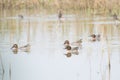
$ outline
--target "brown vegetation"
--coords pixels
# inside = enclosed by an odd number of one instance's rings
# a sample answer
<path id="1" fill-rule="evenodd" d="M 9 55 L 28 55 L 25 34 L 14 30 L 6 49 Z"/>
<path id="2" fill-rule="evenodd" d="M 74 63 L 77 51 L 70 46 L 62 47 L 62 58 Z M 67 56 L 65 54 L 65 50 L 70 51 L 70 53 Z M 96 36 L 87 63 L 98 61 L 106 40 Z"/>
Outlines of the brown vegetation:
<path id="1" fill-rule="evenodd" d="M 24 8 L 29 9 L 46 9 L 55 10 L 55 11 L 61 8 L 62 9 L 71 11 L 69 10 L 100 10 L 110 12 L 115 12 L 119 11 L 120 4 L 120 0 L 110 0 L 112 1 L 108 0 L 1 0 L 0 3 L 0 8 L 3 9 L 26 9 Z"/>

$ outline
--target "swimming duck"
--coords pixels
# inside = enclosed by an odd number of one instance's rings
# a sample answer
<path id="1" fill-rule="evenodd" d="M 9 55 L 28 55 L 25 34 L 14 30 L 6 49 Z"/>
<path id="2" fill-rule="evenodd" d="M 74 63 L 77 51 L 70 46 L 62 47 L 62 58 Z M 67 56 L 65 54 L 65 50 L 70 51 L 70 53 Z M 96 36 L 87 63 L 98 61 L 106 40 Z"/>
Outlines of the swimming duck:
<path id="1" fill-rule="evenodd" d="M 71 45 L 73 46 L 80 47 L 81 49 L 82 45 L 81 42 L 82 44 L 82 39 L 79 40 L 75 42 L 72 42 Z M 65 40 L 64 44 L 65 48 L 68 46 L 70 46 L 70 44 L 69 40 Z"/>
<path id="2" fill-rule="evenodd" d="M 17 47 L 19 46 L 17 44 L 13 44 L 13 46 L 11 48 L 13 52 L 18 51 L 18 49 L 22 50 L 20 51 L 29 52 L 30 50 L 30 44 L 25 45 L 21 47 Z"/>
<path id="3" fill-rule="evenodd" d="M 67 51 L 67 53 L 70 53 L 78 55 L 79 53 L 78 49 L 79 51 L 79 47 L 74 47 L 68 46 L 65 48 Z"/>
<path id="4" fill-rule="evenodd" d="M 101 35 L 99 33 L 98 35 L 92 34 L 91 36 L 90 34 L 91 40 L 91 41 L 95 42 L 96 41 L 100 41 Z"/>
<path id="5" fill-rule="evenodd" d="M 119 22 L 120 20 L 115 12 L 114 15 L 112 15 L 115 22 L 115 26 L 118 27 L 119 26 Z"/>
<path id="6" fill-rule="evenodd" d="M 92 42 L 96 41 L 96 36 L 97 35 L 93 34 L 91 36 L 90 34 L 91 40 L 92 41 L 94 41 Z"/>
<path id="7" fill-rule="evenodd" d="M 117 15 L 118 14 L 114 13 L 113 18 L 115 20 L 119 20 Z"/>
<path id="8" fill-rule="evenodd" d="M 11 48 L 14 53 L 17 54 L 18 50 L 18 45 L 16 44 L 14 44 Z"/>
<path id="9" fill-rule="evenodd" d="M 29 52 L 30 50 L 30 46 L 31 48 L 30 44 L 27 44 L 19 48 L 21 50 L 25 52 Z"/>
<path id="10" fill-rule="evenodd" d="M 23 19 L 23 15 L 19 15 L 17 16 L 21 19 Z"/>
<path id="11" fill-rule="evenodd" d="M 62 18 L 62 11 L 60 9 L 58 12 L 58 17 L 59 19 Z"/>

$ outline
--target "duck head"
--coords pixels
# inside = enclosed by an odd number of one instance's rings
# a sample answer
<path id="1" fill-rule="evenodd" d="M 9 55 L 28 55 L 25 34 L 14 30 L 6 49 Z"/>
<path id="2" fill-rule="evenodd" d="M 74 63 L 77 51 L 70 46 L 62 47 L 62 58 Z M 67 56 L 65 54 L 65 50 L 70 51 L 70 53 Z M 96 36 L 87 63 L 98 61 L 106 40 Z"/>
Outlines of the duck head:
<path id="1" fill-rule="evenodd" d="M 71 46 L 69 46 L 69 45 L 64 48 L 67 50 L 71 50 L 72 49 Z"/>
<path id="2" fill-rule="evenodd" d="M 65 40 L 64 45 L 65 47 L 70 45 L 70 44 L 69 40 Z"/>
<path id="3" fill-rule="evenodd" d="M 96 36 L 97 35 L 93 34 L 89 36 L 92 37 L 91 41 L 96 41 Z"/>
<path id="4" fill-rule="evenodd" d="M 91 35 L 92 38 L 96 38 L 96 35 L 94 34 Z"/>
<path id="5" fill-rule="evenodd" d="M 14 45 L 10 48 L 13 49 L 18 49 L 18 45 L 16 44 L 12 44 Z"/>
<path id="6" fill-rule="evenodd" d="M 17 54 L 18 50 L 18 45 L 17 44 L 13 44 L 13 46 L 11 48 L 14 54 Z"/>

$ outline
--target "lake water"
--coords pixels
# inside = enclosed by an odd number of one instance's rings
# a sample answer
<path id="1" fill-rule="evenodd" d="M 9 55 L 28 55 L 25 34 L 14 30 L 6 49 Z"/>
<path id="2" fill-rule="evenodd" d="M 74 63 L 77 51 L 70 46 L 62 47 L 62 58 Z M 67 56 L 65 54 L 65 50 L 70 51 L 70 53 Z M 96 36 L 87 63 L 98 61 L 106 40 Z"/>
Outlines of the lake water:
<path id="1" fill-rule="evenodd" d="M 63 15 L 63 17 L 60 22 L 59 22 L 56 14 L 53 15 L 47 15 L 39 16 L 41 15 L 33 16 L 35 15 L 27 16 L 26 15 L 22 18 L 15 15 L 16 16 L 9 16 L 1 17 L 0 20 L 0 80 L 120 80 L 120 75 L 119 77 L 120 71 L 120 31 L 119 22 L 116 23 L 116 21 L 112 20 L 112 17 L 97 16 L 87 17 L 80 17 L 77 15 L 69 14 L 71 15 Z M 73 53 L 71 57 L 67 57 L 64 55 L 66 52 L 63 44 L 65 40 L 70 40 L 68 41 L 73 42 L 79 40 L 79 39 L 83 39 L 82 47 L 79 51 L 79 55 L 74 55 Z M 20 50 L 16 53 L 12 52 L 11 48 L 13 44 L 17 43 L 19 47 L 20 46 L 27 44 L 31 44 L 31 48 L 29 52 L 20 51 Z M 101 36 L 101 41 L 91 42 L 89 40 L 89 35 L 93 34 L 93 33 L 102 35 Z"/>

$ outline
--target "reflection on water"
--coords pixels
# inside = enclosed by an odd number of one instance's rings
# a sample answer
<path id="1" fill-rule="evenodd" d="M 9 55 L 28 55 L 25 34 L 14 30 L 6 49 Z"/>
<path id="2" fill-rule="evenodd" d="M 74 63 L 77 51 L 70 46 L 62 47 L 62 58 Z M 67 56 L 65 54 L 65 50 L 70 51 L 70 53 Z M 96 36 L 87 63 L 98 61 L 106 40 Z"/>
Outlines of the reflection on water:
<path id="1" fill-rule="evenodd" d="M 62 15 L 65 17 L 61 18 L 61 22 L 58 21 L 58 17 L 57 19 L 55 14 L 51 16 L 43 17 L 28 17 L 26 16 L 21 18 L 21 16 L 15 17 L 11 17 L 1 18 L 0 21 L 0 75 L 0 79 L 3 80 L 116 80 L 120 79 L 119 75 L 120 73 L 120 53 L 119 55 L 120 49 L 120 29 L 118 25 L 116 26 L 112 20 L 110 19 L 106 20 L 107 18 L 102 18 L 98 17 L 94 18 L 85 18 L 80 19 L 76 17 L 71 15 L 72 16 Z M 74 42 L 82 38 L 82 48 L 79 48 L 79 54 L 75 55 L 76 54 L 66 53 L 66 51 L 63 44 L 65 40 L 69 40 L 70 42 Z M 19 46 L 23 46 L 27 44 L 31 45 L 30 51 L 28 52 L 18 49 L 14 54 L 11 49 L 12 45 L 14 44 L 18 44 Z M 100 41 L 90 42 L 89 39 L 89 35 L 94 34 L 92 33 L 101 35 L 101 39 Z"/>

